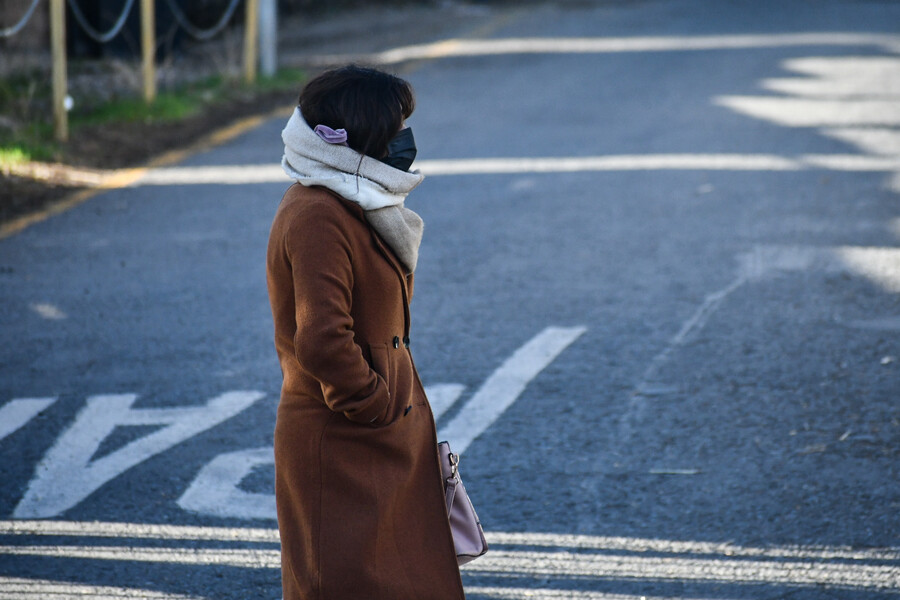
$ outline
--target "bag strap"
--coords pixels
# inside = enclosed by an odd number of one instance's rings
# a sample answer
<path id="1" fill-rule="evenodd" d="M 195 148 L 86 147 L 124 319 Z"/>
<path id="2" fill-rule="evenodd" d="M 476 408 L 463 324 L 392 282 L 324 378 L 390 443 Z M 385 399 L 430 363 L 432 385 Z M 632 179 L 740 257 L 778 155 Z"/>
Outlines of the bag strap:
<path id="1" fill-rule="evenodd" d="M 445 479 L 445 499 L 448 516 L 452 509 L 459 481 L 456 477 Z"/>
<path id="2" fill-rule="evenodd" d="M 458 475 L 459 456 L 451 452 L 449 447 L 449 443 L 445 441 L 439 443 L 438 447 L 439 451 L 441 471 L 444 482 L 446 507 L 449 516 L 451 511 L 456 494 L 457 488 L 460 482 Z"/>

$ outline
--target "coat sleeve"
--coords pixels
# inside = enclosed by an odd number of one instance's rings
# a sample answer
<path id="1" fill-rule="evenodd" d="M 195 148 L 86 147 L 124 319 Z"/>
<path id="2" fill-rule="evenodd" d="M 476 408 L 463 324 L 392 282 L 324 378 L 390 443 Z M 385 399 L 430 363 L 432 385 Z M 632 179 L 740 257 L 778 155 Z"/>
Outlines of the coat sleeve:
<path id="1" fill-rule="evenodd" d="M 312 203 L 297 215 L 285 233 L 285 249 L 290 263 L 294 289 L 296 329 L 293 341 L 295 356 L 302 369 L 320 382 L 325 402 L 331 410 L 342 413 L 349 419 L 358 423 L 380 425 L 387 414 L 391 397 L 384 379 L 371 368 L 354 339 L 353 320 L 350 314 L 353 287 L 352 250 L 344 221 L 348 218 L 339 212 L 341 208 L 318 203 Z"/>

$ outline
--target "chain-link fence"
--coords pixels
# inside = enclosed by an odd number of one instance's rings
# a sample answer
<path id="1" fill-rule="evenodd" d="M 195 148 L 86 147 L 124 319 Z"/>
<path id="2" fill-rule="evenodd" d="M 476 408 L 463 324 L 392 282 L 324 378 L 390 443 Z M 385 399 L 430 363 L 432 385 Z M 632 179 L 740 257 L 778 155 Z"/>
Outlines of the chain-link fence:
<path id="1" fill-rule="evenodd" d="M 137 82 L 147 103 L 154 102 L 159 76 L 156 65 L 173 59 L 176 39 L 188 38 L 196 44 L 213 42 L 228 32 L 230 41 L 235 39 L 234 30 L 242 30 L 241 53 L 231 52 L 231 71 L 242 64 L 245 80 L 254 81 L 256 70 L 260 2 L 274 7 L 276 0 L 210 0 L 199 2 L 180 0 L 116 0 L 88 2 L 81 0 L 13 0 L 6 3 L 0 15 L 8 24 L 0 21 L 0 46 L 3 50 L 0 60 L 0 78 L 7 78 L 19 72 L 51 72 L 53 113 L 57 140 L 65 140 L 68 134 L 67 111 L 72 105 L 68 75 L 70 58 L 105 58 L 105 53 L 96 49 L 118 44 L 124 51 L 106 61 L 111 69 L 119 73 L 140 71 L 140 76 L 121 77 L 111 82 L 109 77 L 100 85 L 102 69 L 89 68 L 86 86 L 101 95 L 123 87 L 134 89 Z M 273 32 L 263 39 L 274 49 L 274 26 L 265 23 Z M 20 35 L 31 43 L 18 44 L 9 42 Z M 276 11 L 262 12 L 274 20 Z M 34 43 L 35 36 L 43 40 L 43 46 Z M 138 67 L 133 59 L 139 56 L 141 60 Z M 121 69 L 124 64 L 131 64 L 131 69 Z M 243 3 L 245 11 L 237 10 Z"/>

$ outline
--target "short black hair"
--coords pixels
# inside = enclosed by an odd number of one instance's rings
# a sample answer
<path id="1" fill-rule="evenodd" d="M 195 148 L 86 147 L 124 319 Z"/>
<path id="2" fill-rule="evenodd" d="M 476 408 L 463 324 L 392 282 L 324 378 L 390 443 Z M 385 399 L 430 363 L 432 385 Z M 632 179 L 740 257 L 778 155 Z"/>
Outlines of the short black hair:
<path id="1" fill-rule="evenodd" d="M 348 136 L 348 145 L 356 151 L 377 159 L 384 158 L 388 152 L 388 143 L 400 129 L 405 119 L 411 115 L 415 107 L 414 89 L 408 82 L 391 74 L 374 69 L 355 65 L 348 65 L 327 71 L 315 77 L 306 84 L 299 97 L 299 108 L 304 119 L 312 129 L 317 125 L 324 125 L 333 129 L 346 129 Z"/>

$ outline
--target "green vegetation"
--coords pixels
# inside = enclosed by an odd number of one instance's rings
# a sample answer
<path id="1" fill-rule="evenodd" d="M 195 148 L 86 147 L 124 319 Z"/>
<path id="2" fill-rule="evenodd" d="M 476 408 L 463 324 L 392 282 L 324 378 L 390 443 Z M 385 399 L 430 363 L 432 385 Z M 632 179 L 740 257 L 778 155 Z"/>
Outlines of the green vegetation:
<path id="1" fill-rule="evenodd" d="M 270 77 L 260 77 L 255 85 L 249 86 L 237 81 L 218 76 L 195 82 L 178 89 L 160 92 L 153 104 L 147 105 L 141 97 L 127 97 L 104 101 L 88 98 L 79 98 L 69 116 L 70 131 L 73 135 L 80 129 L 100 125 L 133 122 L 177 122 L 228 101 L 250 97 L 254 94 L 297 89 L 304 76 L 303 72 L 295 69 L 285 69 Z M 53 137 L 51 92 L 46 73 L 31 73 L 0 80 L 0 133 L 0 167 L 36 160 L 45 161 L 60 159 L 62 149 Z"/>
<path id="2" fill-rule="evenodd" d="M 171 92 L 159 94 L 154 103 L 149 105 L 139 98 L 124 98 L 104 103 L 88 111 L 73 110 L 70 116 L 70 126 L 74 129 L 86 126 L 101 124 L 143 121 L 148 122 L 173 121 L 189 117 L 201 110 L 205 104 L 202 97 L 198 97 L 195 92 L 189 90 L 185 92 Z"/>
<path id="3" fill-rule="evenodd" d="M 27 154 L 22 148 L 16 147 L 12 147 L 8 148 L 0 148 L 0 168 L 13 165 L 27 162 L 31 159 L 31 155 Z"/>
<path id="4" fill-rule="evenodd" d="M 52 142 L 52 122 L 48 122 L 46 115 L 50 110 L 50 87 L 48 78 L 40 72 L 19 73 L 0 82 L 0 151 L 0 168 L 13 164 L 36 160 L 48 160 L 56 153 L 55 146 Z"/>
<path id="5" fill-rule="evenodd" d="M 26 163 L 30 161 L 51 161 L 57 156 L 59 148 L 53 140 L 53 131 L 52 124 L 42 123 L 30 123 L 26 127 L 10 133 L 3 131 L 0 135 L 0 172 L 4 168 L 12 165 Z"/>

